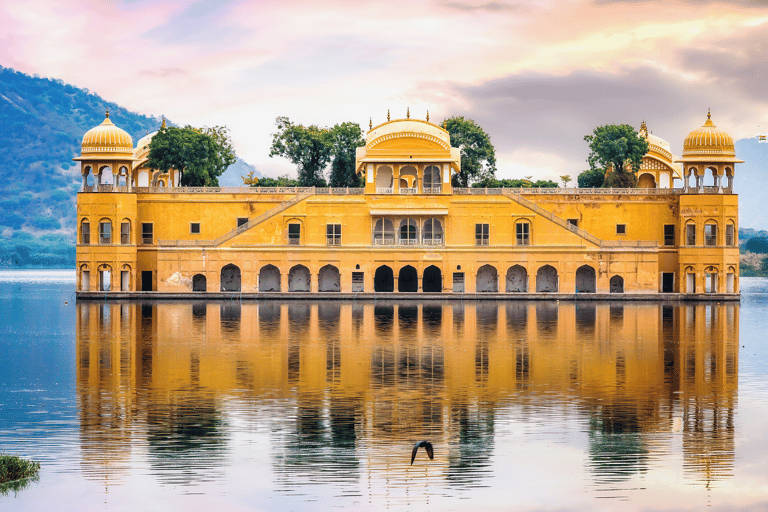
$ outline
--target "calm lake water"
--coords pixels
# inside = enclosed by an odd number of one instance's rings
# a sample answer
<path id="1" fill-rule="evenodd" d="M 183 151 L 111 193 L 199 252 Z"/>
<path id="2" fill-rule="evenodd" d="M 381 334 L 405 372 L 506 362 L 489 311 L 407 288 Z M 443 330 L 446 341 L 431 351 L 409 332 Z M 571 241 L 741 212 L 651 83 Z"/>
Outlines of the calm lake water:
<path id="1" fill-rule="evenodd" d="M 73 271 L 0 271 L 0 451 L 34 458 L 43 464 L 39 478 L 20 490 L 0 493 L 0 510 L 158 510 L 460 510 L 768 510 L 768 348 L 768 279 L 743 278 L 741 303 L 679 305 L 658 303 L 446 302 L 413 303 L 330 301 L 295 302 L 215 302 L 75 303 Z M 410 466 L 412 444 L 425 438 L 434 444 L 435 458 L 429 461 L 423 449 Z"/>

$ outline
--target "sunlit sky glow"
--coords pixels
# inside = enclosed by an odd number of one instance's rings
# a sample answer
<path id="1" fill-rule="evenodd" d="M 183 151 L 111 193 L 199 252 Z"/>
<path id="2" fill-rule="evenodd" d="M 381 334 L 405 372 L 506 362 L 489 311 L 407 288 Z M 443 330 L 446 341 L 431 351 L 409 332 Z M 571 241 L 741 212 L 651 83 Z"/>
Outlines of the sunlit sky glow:
<path id="1" fill-rule="evenodd" d="M 471 118 L 486 128 L 497 150 L 499 177 L 576 175 L 587 167 L 584 136 L 603 123 L 628 123 L 637 127 L 644 118 L 651 132 L 671 142 L 673 152 L 680 155 L 685 134 L 702 124 L 710 107 L 714 122 L 740 140 L 768 131 L 768 1 L 678 1 L 546 0 L 530 2 L 476 1 L 298 2 L 119 0 L 4 0 L 0 5 L 0 64 L 23 72 L 62 79 L 145 115 L 165 115 L 180 124 L 229 126 L 239 155 L 267 176 L 294 170 L 286 160 L 268 158 L 275 117 L 284 116 L 303 124 L 329 125 L 352 120 L 364 128 L 385 121 L 388 108 L 394 117 L 424 117 L 428 109 L 433 123 L 456 114 Z"/>

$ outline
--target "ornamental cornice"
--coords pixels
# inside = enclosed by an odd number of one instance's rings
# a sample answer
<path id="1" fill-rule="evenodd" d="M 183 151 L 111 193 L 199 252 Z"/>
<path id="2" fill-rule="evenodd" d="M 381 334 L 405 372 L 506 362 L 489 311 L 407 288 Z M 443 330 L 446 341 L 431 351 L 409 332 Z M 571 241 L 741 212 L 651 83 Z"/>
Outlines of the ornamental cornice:
<path id="1" fill-rule="evenodd" d="M 366 149 L 371 149 L 375 146 L 387 140 L 402 138 L 420 138 L 437 144 L 446 150 L 450 150 L 450 145 L 436 136 L 428 134 L 416 132 L 397 132 L 383 135 L 372 140 L 366 145 Z"/>

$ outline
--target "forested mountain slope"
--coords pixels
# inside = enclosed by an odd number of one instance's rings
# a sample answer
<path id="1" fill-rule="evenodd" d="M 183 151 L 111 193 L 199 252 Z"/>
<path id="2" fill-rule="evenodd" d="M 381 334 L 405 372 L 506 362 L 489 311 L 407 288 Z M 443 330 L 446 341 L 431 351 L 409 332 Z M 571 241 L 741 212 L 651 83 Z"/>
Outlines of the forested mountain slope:
<path id="1" fill-rule="evenodd" d="M 133 136 L 134 145 L 142 136 L 158 129 L 161 123 L 160 116 L 150 117 L 134 113 L 97 95 L 57 80 L 31 76 L 0 66 L 0 267 L 19 266 L 42 266 L 73 267 L 76 218 L 76 194 L 81 184 L 78 165 L 71 159 L 79 155 L 82 138 L 86 131 L 102 122 L 108 107 L 112 121 Z M 242 184 L 238 176 L 247 174 L 253 167 L 239 161 L 220 178 L 222 184 Z"/>

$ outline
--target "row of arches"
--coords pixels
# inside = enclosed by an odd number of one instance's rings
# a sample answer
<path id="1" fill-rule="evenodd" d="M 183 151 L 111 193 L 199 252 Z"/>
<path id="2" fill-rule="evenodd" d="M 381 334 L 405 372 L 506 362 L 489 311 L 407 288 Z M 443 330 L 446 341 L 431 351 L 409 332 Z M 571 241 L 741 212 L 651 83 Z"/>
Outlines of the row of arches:
<path id="1" fill-rule="evenodd" d="M 390 165 L 379 165 L 376 170 L 376 175 L 375 182 L 378 193 L 393 193 L 395 189 L 402 193 L 439 193 L 442 185 L 442 172 L 438 165 L 429 165 L 424 168 L 421 178 L 417 169 L 414 165 L 406 165 L 400 168 L 397 177 Z M 421 180 L 421 187 L 418 185 Z"/>
<path id="2" fill-rule="evenodd" d="M 117 172 L 109 165 L 97 165 L 93 166 L 87 165 L 82 170 L 82 183 L 84 191 L 88 187 L 98 187 L 102 186 L 123 187 L 129 190 L 135 187 L 144 187 L 153 186 L 157 187 L 174 186 L 176 177 L 175 170 L 169 173 L 142 167 L 132 170 L 125 166 L 117 166 Z"/>
<path id="3" fill-rule="evenodd" d="M 416 268 L 410 265 L 405 265 L 398 270 L 396 279 L 394 270 L 389 265 L 381 265 L 375 269 L 373 283 L 375 292 L 401 292 L 408 293 L 421 291 L 425 293 L 442 293 L 446 286 L 442 270 L 434 265 L 426 266 L 420 278 Z M 260 268 L 258 275 L 258 292 L 312 292 L 310 269 L 304 265 L 295 265 L 289 270 L 287 278 L 287 290 L 282 290 L 282 278 L 280 269 L 270 263 Z M 507 293 L 529 293 L 529 277 L 527 269 L 520 265 L 513 265 L 507 270 L 502 290 Z M 552 265 L 543 265 L 537 271 L 535 278 L 535 292 L 540 293 L 555 293 L 559 291 L 559 276 L 557 270 Z M 492 265 L 483 265 L 476 272 L 476 293 L 496 293 L 500 291 L 498 270 Z M 337 267 L 329 264 L 319 269 L 317 280 L 317 292 L 341 292 L 341 274 Z M 241 272 L 239 267 L 233 264 L 227 264 L 220 270 L 220 292 L 239 292 L 242 288 Z M 596 270 L 587 264 L 576 269 L 576 293 L 596 293 Z M 197 274 L 192 277 L 192 291 L 199 292 L 208 291 L 206 275 Z M 464 275 L 459 266 L 453 276 L 453 292 L 464 292 Z M 610 278 L 610 293 L 624 293 L 624 280 L 621 276 L 615 275 Z M 358 275 L 362 279 L 362 272 L 354 272 Z"/>

